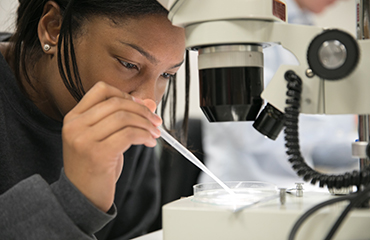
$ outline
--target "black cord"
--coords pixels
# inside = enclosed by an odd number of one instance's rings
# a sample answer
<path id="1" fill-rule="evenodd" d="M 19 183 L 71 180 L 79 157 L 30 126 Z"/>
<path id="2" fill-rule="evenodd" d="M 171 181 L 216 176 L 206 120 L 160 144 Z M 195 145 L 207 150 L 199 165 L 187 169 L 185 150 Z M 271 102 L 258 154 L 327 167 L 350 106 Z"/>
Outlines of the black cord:
<path id="1" fill-rule="evenodd" d="M 362 204 L 362 203 L 370 198 L 369 193 L 370 195 L 370 189 L 368 186 L 364 191 L 350 195 L 339 197 L 334 198 L 321 203 L 313 207 L 304 213 L 296 222 L 291 231 L 289 236 L 289 240 L 294 240 L 295 237 L 299 229 L 306 220 L 313 214 L 319 210 L 329 205 L 340 202 L 344 201 L 348 201 L 350 202 L 347 206 L 334 224 L 330 231 L 325 238 L 325 240 L 331 240 L 334 235 L 345 218 L 351 210 L 356 207 Z"/>
<path id="2" fill-rule="evenodd" d="M 335 188 L 339 189 L 344 187 L 355 186 L 360 190 L 360 187 L 369 185 L 370 181 L 370 165 L 368 166 L 360 172 L 355 170 L 351 173 L 347 172 L 339 175 L 332 175 L 322 174 L 314 170 L 309 166 L 306 163 L 300 151 L 298 132 L 298 120 L 300 112 L 300 103 L 302 88 L 302 81 L 299 76 L 292 71 L 287 71 L 285 74 L 285 78 L 288 82 L 287 87 L 288 89 L 286 93 L 288 97 L 286 101 L 287 106 L 285 109 L 285 127 L 284 131 L 287 151 L 288 156 L 293 168 L 299 176 L 300 176 L 306 181 L 310 181 L 313 185 L 319 182 L 319 186 L 322 187 L 326 186 L 329 188 Z"/>
<path id="3" fill-rule="evenodd" d="M 349 212 L 355 207 L 359 206 L 369 199 L 370 187 L 364 188 L 366 189 L 360 192 L 361 186 L 368 186 L 370 181 L 370 165 L 360 171 L 347 172 L 340 175 L 332 175 L 322 174 L 314 170 L 306 164 L 301 154 L 300 150 L 298 132 L 298 119 L 300 111 L 300 103 L 302 88 L 302 81 L 299 76 L 292 71 L 287 71 L 285 74 L 285 78 L 288 82 L 287 87 L 288 88 L 287 93 L 288 98 L 286 101 L 287 106 L 285 109 L 285 129 L 284 129 L 287 151 L 288 156 L 294 170 L 306 181 L 311 181 L 311 184 L 316 184 L 318 181 L 320 187 L 336 188 L 338 189 L 351 186 L 356 186 L 358 193 L 329 200 L 319 204 L 310 209 L 300 217 L 293 227 L 289 236 L 289 240 L 293 240 L 298 230 L 305 220 L 315 212 L 328 205 L 343 201 L 351 201 L 338 218 L 325 239 L 331 239 Z"/>
<path id="4" fill-rule="evenodd" d="M 352 209 L 359 206 L 365 201 L 369 199 L 370 188 L 368 186 L 366 189 L 361 192 L 358 193 L 358 196 L 356 196 L 352 199 L 351 199 L 349 204 L 348 205 L 337 220 L 326 237 L 325 240 L 329 240 L 332 239 L 332 238 L 339 227 L 345 218 Z"/>
<path id="5" fill-rule="evenodd" d="M 288 239 L 290 240 L 294 240 L 296 234 L 301 226 L 312 214 L 326 206 L 343 201 L 347 201 L 352 199 L 354 197 L 349 195 L 348 196 L 336 197 L 338 198 L 331 199 L 321 203 L 313 207 L 304 213 L 296 222 L 293 227 L 291 231 Z"/>

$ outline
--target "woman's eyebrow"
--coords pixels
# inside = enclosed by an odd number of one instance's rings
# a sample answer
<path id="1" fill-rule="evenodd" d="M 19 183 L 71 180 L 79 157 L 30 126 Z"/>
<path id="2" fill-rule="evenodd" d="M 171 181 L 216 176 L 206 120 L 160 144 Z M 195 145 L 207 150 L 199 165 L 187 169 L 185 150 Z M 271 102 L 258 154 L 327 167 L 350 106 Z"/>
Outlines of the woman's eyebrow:
<path id="1" fill-rule="evenodd" d="M 169 69 L 173 69 L 179 67 L 183 64 L 184 60 L 180 61 L 182 62 L 176 64 L 169 68 Z"/>
<path id="2" fill-rule="evenodd" d="M 142 55 L 148 59 L 148 60 L 154 64 L 157 64 L 159 62 L 154 56 L 147 52 L 142 48 L 141 47 L 131 43 L 127 43 L 122 41 L 119 42 L 130 47 L 136 50 Z M 183 64 L 184 60 L 182 60 L 182 61 L 176 64 L 169 68 L 169 69 L 173 69 L 179 67 Z"/>
<path id="3" fill-rule="evenodd" d="M 136 50 L 142 55 L 150 61 L 151 63 L 156 64 L 159 62 L 154 56 L 147 52 L 142 48 L 141 47 L 131 43 L 127 43 L 122 41 L 119 42 L 130 47 Z"/>

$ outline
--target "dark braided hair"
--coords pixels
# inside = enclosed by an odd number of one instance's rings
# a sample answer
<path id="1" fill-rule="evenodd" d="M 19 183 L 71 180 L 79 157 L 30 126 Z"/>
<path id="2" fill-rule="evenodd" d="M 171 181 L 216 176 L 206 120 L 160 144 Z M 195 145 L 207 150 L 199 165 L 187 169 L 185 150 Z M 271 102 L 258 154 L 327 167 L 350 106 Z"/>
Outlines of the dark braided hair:
<path id="1" fill-rule="evenodd" d="M 104 16 L 110 18 L 114 23 L 116 19 L 121 19 L 124 17 L 139 17 L 144 15 L 157 14 L 167 14 L 167 10 L 154 0 L 54 0 L 60 7 L 63 19 L 59 37 L 58 47 L 58 63 L 61 76 L 66 87 L 74 98 L 79 101 L 85 93 L 80 78 L 76 61 L 73 39 L 79 32 L 84 21 L 92 16 Z M 48 0 L 20 0 L 19 7 L 17 13 L 17 29 L 10 41 L 14 43 L 11 53 L 14 57 L 12 62 L 15 72 L 16 78 L 20 81 L 21 73 L 24 73 L 27 82 L 30 83 L 29 75 L 26 62 L 28 61 L 33 62 L 37 61 L 42 55 L 42 51 L 40 42 L 37 33 L 38 24 L 43 12 L 44 7 Z M 63 46 L 63 54 L 61 54 L 61 46 Z"/>
<path id="2" fill-rule="evenodd" d="M 75 100 L 79 102 L 85 93 L 78 70 L 74 48 L 74 37 L 80 33 L 82 24 L 92 16 L 100 16 L 109 18 L 114 23 L 123 18 L 133 18 L 148 15 L 160 14 L 167 15 L 168 11 L 161 6 L 157 1 L 153 0 L 53 0 L 60 6 L 62 17 L 62 23 L 58 43 L 58 65 L 60 74 L 66 87 Z M 50 0 L 19 0 L 19 6 L 17 12 L 16 31 L 10 40 L 13 44 L 11 49 L 7 53 L 12 65 L 17 79 L 24 92 L 25 92 L 20 81 L 22 73 L 27 81 L 32 87 L 28 66 L 33 64 L 25 64 L 37 62 L 43 53 L 37 32 L 38 24 L 43 12 L 45 4 Z M 166 93 L 163 107 L 166 108 L 168 96 L 176 96 L 176 86 L 173 79 L 169 83 L 170 88 Z M 173 111 L 176 107 L 176 99 L 171 102 L 170 110 Z M 187 113 L 184 120 L 187 124 Z M 171 117 L 177 115 L 171 113 Z"/>

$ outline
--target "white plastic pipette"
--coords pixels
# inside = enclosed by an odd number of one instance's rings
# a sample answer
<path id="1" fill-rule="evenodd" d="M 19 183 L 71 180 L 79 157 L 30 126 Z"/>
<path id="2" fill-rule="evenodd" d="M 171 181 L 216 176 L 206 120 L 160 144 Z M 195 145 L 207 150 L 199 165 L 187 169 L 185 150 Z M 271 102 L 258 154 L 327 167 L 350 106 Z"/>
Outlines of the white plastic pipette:
<path id="1" fill-rule="evenodd" d="M 167 132 L 160 126 L 157 128 L 159 129 L 161 133 L 161 137 L 180 153 L 188 160 L 191 162 L 203 171 L 213 179 L 223 188 L 229 193 L 231 194 L 235 194 L 231 189 L 212 173 L 199 159 L 180 143 Z"/>

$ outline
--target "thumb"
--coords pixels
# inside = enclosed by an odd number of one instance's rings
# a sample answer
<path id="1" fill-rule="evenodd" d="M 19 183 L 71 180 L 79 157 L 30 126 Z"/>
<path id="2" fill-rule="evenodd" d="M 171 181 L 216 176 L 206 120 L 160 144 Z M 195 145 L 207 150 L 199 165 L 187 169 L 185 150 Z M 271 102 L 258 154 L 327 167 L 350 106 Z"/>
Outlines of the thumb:
<path id="1" fill-rule="evenodd" d="M 153 100 L 149 99 L 146 99 L 142 100 L 145 106 L 148 108 L 153 112 L 156 110 L 157 106 L 155 102 Z"/>

